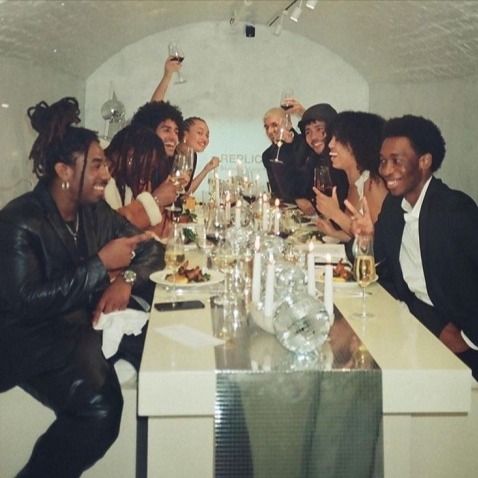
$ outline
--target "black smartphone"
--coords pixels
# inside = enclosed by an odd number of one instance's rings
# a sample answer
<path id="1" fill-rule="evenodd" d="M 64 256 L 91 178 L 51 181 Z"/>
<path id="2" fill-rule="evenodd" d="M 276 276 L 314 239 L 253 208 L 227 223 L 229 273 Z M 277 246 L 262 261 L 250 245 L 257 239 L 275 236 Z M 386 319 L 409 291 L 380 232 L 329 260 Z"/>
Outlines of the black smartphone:
<path id="1" fill-rule="evenodd" d="M 166 302 L 155 303 L 154 306 L 156 310 L 161 311 L 170 311 L 179 310 L 177 311 L 196 309 L 201 309 L 205 307 L 204 303 L 199 300 L 190 300 L 186 301 Z"/>

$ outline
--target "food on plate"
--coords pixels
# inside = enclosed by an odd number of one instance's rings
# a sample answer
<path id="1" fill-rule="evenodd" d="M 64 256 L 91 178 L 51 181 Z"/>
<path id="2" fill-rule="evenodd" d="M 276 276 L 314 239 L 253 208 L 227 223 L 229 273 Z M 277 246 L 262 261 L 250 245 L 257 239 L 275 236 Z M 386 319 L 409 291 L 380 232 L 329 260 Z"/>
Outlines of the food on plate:
<path id="1" fill-rule="evenodd" d="M 195 222 L 197 218 L 197 215 L 189 209 L 184 209 L 178 219 L 178 222 L 183 224 L 188 223 Z"/>
<path id="2" fill-rule="evenodd" d="M 185 244 L 196 243 L 197 243 L 197 235 L 195 231 L 189 228 L 185 228 L 187 227 L 183 228 L 183 232 L 184 240 Z"/>
<path id="3" fill-rule="evenodd" d="M 353 273 L 350 264 L 344 263 L 341 258 L 335 266 L 333 270 L 333 275 L 334 281 L 344 282 L 353 280 Z"/>
<path id="4" fill-rule="evenodd" d="M 210 280 L 210 274 L 203 271 L 199 266 L 188 268 L 188 261 L 186 261 L 178 269 L 177 273 L 173 274 L 167 274 L 165 278 L 169 282 L 177 284 L 181 284 L 198 283 L 206 282 Z"/>

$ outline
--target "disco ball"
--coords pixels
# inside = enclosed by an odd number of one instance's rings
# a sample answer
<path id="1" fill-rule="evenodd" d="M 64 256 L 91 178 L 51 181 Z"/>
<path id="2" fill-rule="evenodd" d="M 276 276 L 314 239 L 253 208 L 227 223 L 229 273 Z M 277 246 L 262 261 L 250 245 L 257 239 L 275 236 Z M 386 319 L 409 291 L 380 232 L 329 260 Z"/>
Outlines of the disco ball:
<path id="1" fill-rule="evenodd" d="M 115 93 L 113 91 L 112 99 L 108 100 L 102 105 L 101 110 L 101 115 L 104 120 L 111 122 L 118 123 L 124 120 L 125 116 L 125 107 L 123 103 L 118 100 Z"/>

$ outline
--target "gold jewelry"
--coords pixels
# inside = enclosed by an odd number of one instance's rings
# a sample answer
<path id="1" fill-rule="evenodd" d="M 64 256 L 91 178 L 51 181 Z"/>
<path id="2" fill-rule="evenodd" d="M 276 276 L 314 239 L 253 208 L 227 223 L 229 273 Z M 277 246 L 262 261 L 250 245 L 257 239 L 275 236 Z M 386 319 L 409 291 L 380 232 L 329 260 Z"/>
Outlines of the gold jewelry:
<path id="1" fill-rule="evenodd" d="M 66 191 L 67 190 L 70 188 L 70 184 L 69 181 L 65 180 L 67 181 L 62 181 L 61 185 L 61 189 Z"/>
<path id="2" fill-rule="evenodd" d="M 74 229 L 73 230 L 67 222 L 64 223 L 67 229 L 67 230 L 73 238 L 76 247 L 77 245 L 79 234 L 79 215 L 77 212 L 74 225 Z"/>

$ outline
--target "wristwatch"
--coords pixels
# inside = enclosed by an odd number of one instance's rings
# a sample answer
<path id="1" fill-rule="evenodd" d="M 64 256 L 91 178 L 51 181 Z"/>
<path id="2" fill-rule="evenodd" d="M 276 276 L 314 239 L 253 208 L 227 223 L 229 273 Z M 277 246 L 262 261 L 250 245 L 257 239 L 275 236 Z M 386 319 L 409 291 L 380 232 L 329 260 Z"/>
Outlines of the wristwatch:
<path id="1" fill-rule="evenodd" d="M 137 274 L 132 270 L 126 269 L 128 270 L 123 271 L 121 275 L 122 275 L 124 281 L 128 284 L 132 286 L 133 286 L 136 280 Z"/>

